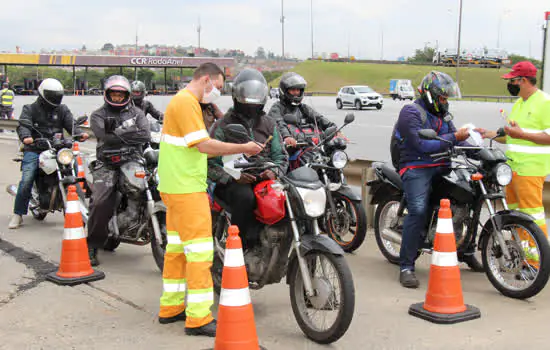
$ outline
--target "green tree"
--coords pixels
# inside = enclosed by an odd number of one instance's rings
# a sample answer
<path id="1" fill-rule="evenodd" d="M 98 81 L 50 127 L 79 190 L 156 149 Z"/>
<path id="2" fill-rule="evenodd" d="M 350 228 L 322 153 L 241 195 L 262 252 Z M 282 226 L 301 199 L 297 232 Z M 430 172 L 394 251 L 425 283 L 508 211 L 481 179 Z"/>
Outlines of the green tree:
<path id="1" fill-rule="evenodd" d="M 537 68 L 541 68 L 542 64 L 541 61 L 537 60 L 538 59 L 530 58 L 525 56 L 514 54 L 509 55 L 509 57 L 512 64 L 523 61 L 529 61 L 534 64 Z"/>
<path id="2" fill-rule="evenodd" d="M 427 46 L 423 47 L 425 48 L 420 49 L 416 49 L 415 52 L 414 56 L 408 58 L 407 60 L 412 63 L 430 63 L 432 62 L 435 51 L 435 49 Z"/>

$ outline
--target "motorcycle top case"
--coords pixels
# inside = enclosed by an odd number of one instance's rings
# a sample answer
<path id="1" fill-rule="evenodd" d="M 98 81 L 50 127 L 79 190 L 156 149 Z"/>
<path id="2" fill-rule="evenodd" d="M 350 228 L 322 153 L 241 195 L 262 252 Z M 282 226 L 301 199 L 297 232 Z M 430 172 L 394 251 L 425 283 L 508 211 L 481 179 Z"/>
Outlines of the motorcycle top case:
<path id="1" fill-rule="evenodd" d="M 268 225 L 272 225 L 283 219 L 286 215 L 285 202 L 286 198 L 284 192 L 273 189 L 271 185 L 276 182 L 272 180 L 267 180 L 259 183 L 255 186 L 254 191 L 257 203 L 257 207 L 254 212 L 258 221 Z"/>

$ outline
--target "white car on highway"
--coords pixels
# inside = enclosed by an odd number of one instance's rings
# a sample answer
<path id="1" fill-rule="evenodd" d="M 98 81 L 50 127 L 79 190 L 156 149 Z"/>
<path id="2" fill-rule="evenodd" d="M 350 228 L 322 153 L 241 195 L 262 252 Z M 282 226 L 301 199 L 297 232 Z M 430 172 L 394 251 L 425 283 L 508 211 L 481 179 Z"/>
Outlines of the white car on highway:
<path id="1" fill-rule="evenodd" d="M 372 89 L 368 86 L 362 85 L 363 86 L 356 85 L 358 86 L 345 86 L 340 89 L 337 96 L 336 100 L 337 108 L 341 109 L 345 106 L 351 106 L 358 110 L 362 109 L 364 107 L 375 107 L 380 110 L 383 105 L 383 96 Z"/>

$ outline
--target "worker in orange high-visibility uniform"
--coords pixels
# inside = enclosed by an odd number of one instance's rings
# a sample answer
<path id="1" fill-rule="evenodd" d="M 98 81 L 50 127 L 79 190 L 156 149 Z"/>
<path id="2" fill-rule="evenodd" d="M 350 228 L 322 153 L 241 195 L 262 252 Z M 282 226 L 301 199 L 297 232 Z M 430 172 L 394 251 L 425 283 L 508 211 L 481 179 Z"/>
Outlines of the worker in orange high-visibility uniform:
<path id="1" fill-rule="evenodd" d="M 203 120 L 200 103 L 210 103 L 220 96 L 220 90 L 223 86 L 224 78 L 222 70 L 214 63 L 205 63 L 195 70 L 192 81 L 171 100 L 166 110 L 160 145 L 158 173 L 160 178 L 159 189 L 161 196 L 167 207 L 167 243 L 163 273 L 163 293 L 160 299 L 159 322 L 163 324 L 186 320 L 186 335 L 204 335 L 214 337 L 216 332 L 216 322 L 213 318 L 210 310 L 214 300 L 211 273 L 213 257 L 213 241 L 211 229 L 211 217 L 207 192 L 207 155 L 216 156 L 243 153 L 255 156 L 263 147 L 253 142 L 242 144 L 226 143 L 210 139 Z M 184 304 L 187 293 L 187 305 Z"/>

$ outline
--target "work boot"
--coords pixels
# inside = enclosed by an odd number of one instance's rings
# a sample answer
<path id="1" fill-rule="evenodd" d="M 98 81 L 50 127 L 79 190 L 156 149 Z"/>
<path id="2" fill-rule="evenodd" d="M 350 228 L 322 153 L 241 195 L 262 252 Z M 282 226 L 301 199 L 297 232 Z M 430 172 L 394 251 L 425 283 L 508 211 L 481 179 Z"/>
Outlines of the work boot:
<path id="1" fill-rule="evenodd" d="M 400 282 L 403 287 L 408 288 L 418 288 L 419 286 L 419 282 L 416 276 L 414 271 L 410 270 L 404 270 L 400 272 Z"/>
<path id="2" fill-rule="evenodd" d="M 167 324 L 176 322 L 181 321 L 185 321 L 186 319 L 186 314 L 185 310 L 181 312 L 181 313 L 171 317 L 159 317 L 158 319 L 160 324 Z"/>
<path id="3" fill-rule="evenodd" d="M 217 322 L 216 320 L 212 320 L 211 322 L 207 324 L 200 327 L 194 328 L 185 327 L 185 333 L 188 335 L 198 336 L 202 336 L 215 337 L 216 335 Z"/>
<path id="4" fill-rule="evenodd" d="M 90 262 L 91 264 L 91 266 L 98 266 L 100 263 L 97 257 L 97 248 L 88 248 Z"/>
<path id="5" fill-rule="evenodd" d="M 20 215 L 14 214 L 11 218 L 9 222 L 9 229 L 18 229 L 22 223 L 23 221 L 22 216 Z"/>

